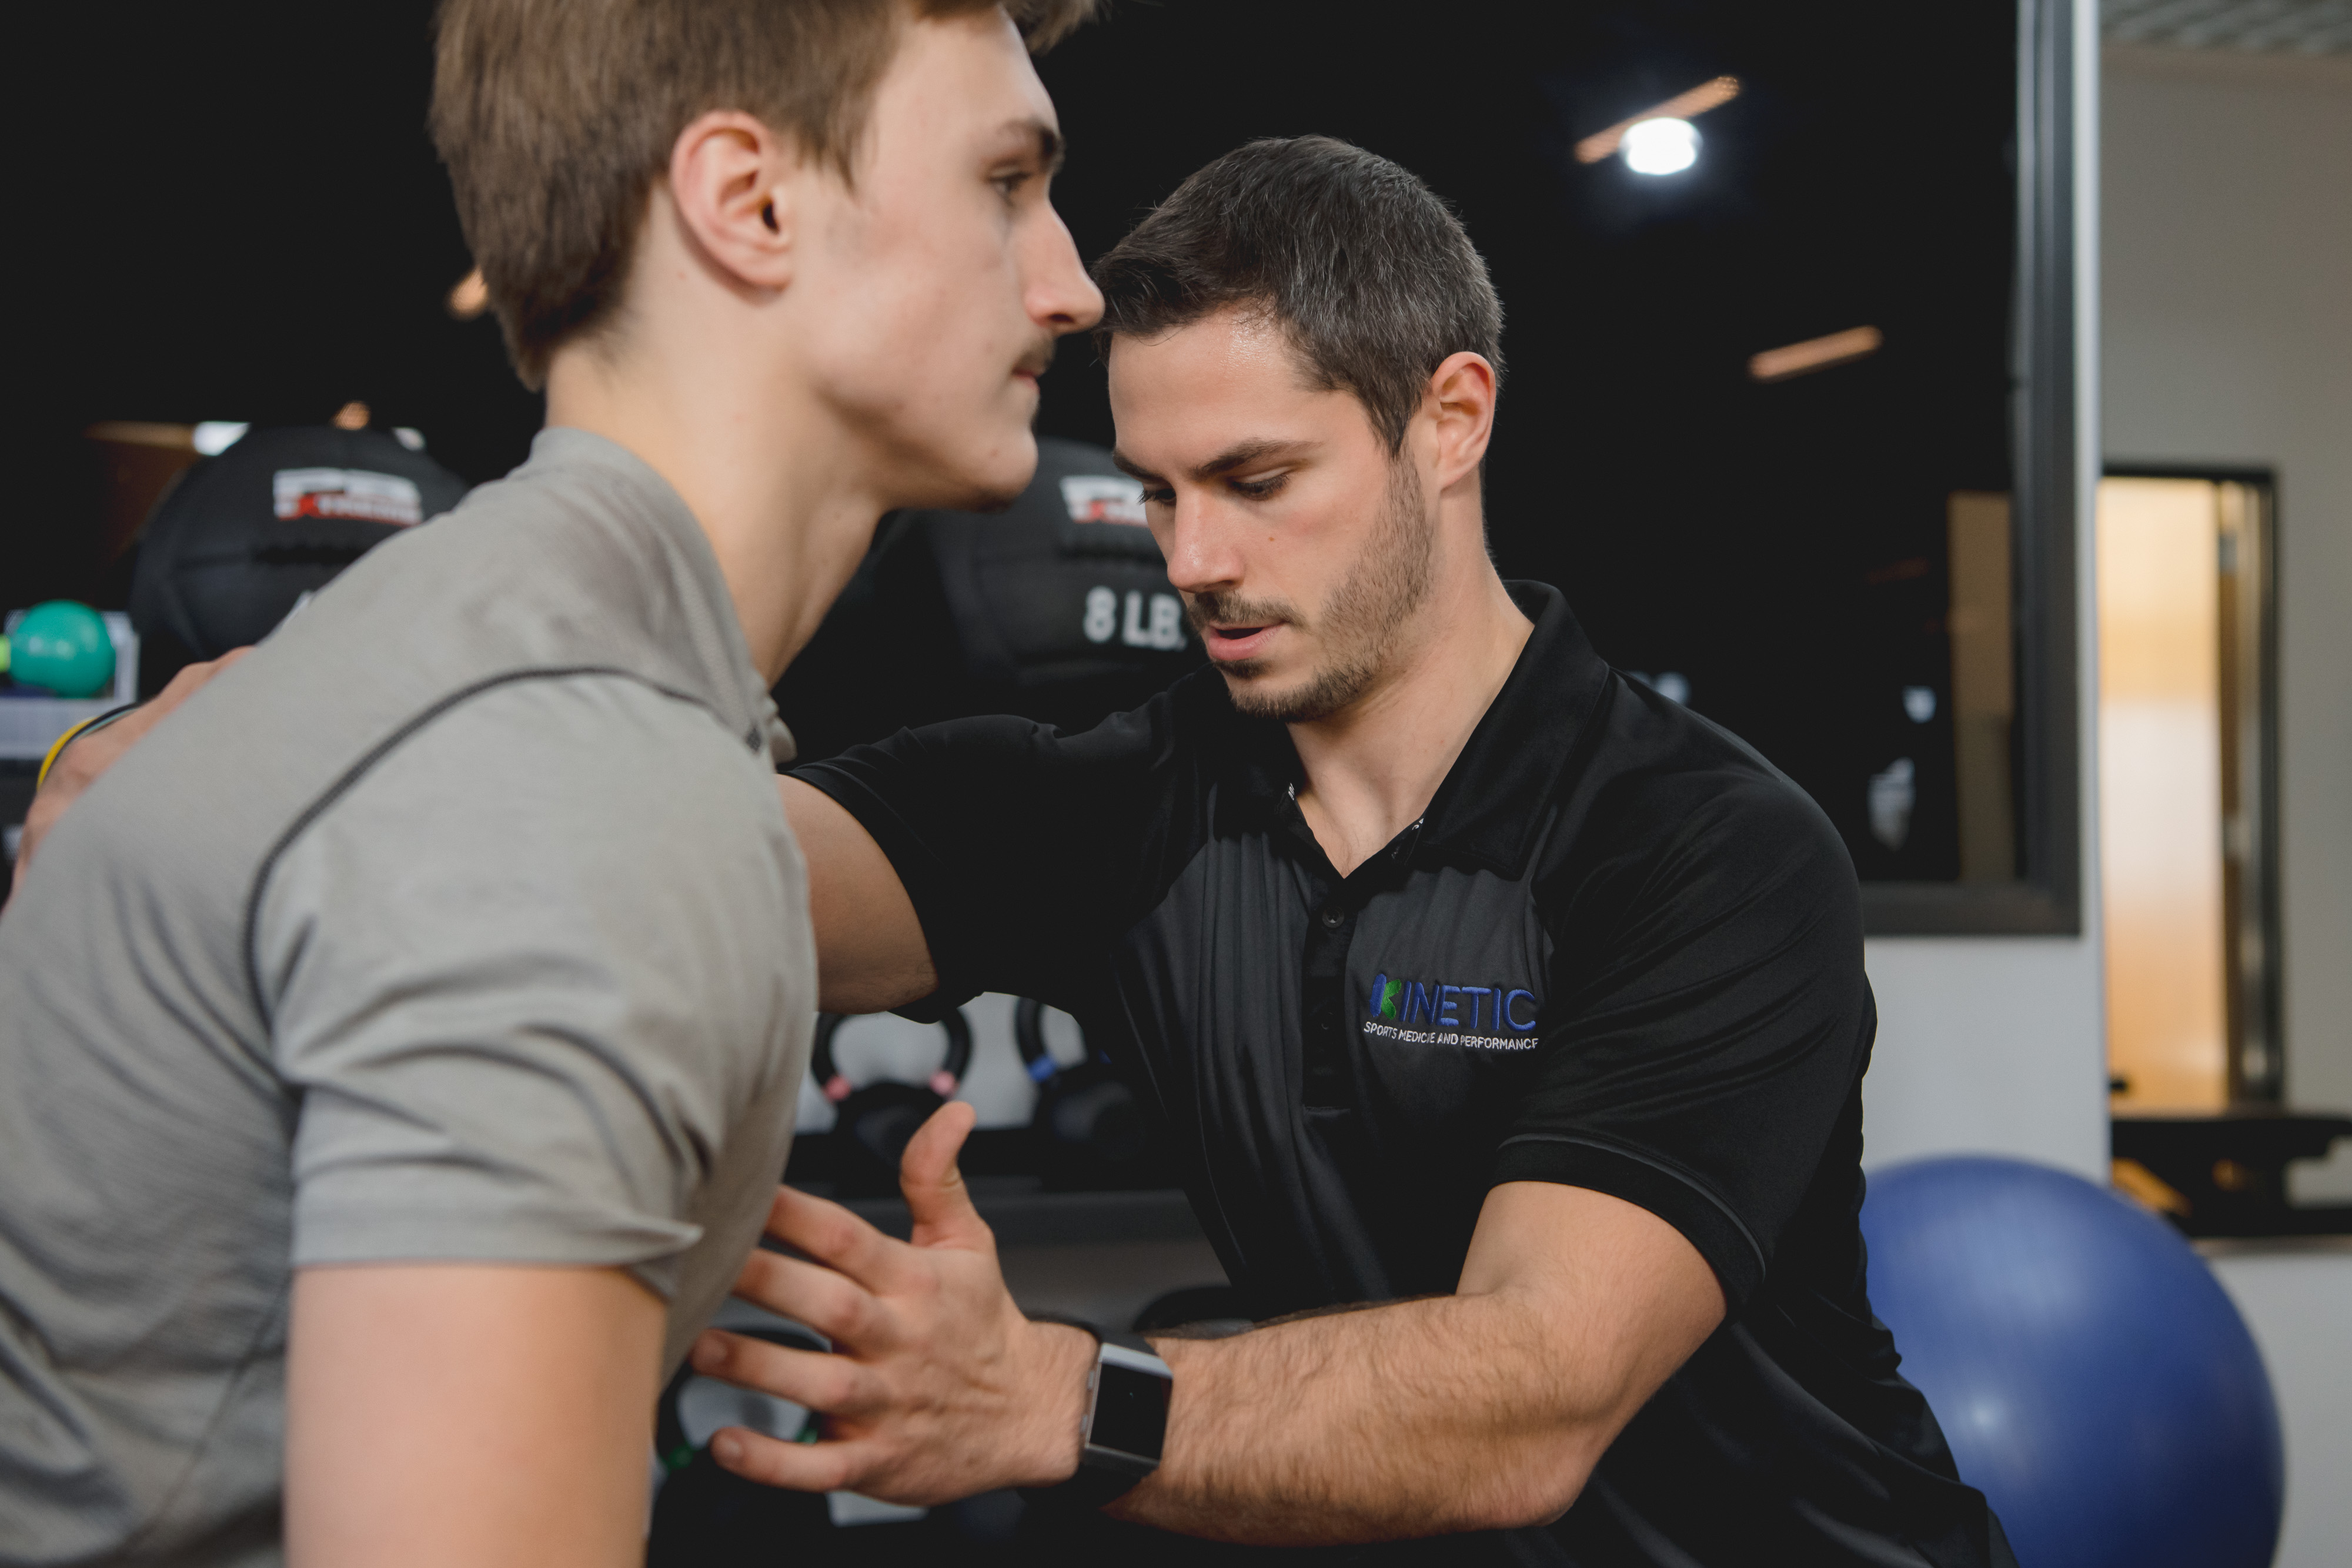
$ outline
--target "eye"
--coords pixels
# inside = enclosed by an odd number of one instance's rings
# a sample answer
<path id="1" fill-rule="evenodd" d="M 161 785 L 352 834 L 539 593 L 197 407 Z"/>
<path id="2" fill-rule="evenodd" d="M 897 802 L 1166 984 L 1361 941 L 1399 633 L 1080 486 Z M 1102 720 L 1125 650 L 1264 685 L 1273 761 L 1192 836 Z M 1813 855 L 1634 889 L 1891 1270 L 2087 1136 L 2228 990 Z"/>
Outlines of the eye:
<path id="1" fill-rule="evenodd" d="M 1003 171 L 991 176 L 991 183 L 995 186 L 1001 197 L 1009 204 L 1013 201 L 1023 187 L 1034 179 L 1034 172 L 1027 170 Z"/>
<path id="2" fill-rule="evenodd" d="M 1247 498 L 1260 500 L 1270 498 L 1280 491 L 1287 482 L 1287 472 L 1253 480 L 1231 480 L 1230 486 L 1234 492 Z"/>
<path id="3" fill-rule="evenodd" d="M 1141 492 L 1141 500 L 1147 505 L 1172 505 L 1174 498 L 1172 488 L 1147 488 Z"/>

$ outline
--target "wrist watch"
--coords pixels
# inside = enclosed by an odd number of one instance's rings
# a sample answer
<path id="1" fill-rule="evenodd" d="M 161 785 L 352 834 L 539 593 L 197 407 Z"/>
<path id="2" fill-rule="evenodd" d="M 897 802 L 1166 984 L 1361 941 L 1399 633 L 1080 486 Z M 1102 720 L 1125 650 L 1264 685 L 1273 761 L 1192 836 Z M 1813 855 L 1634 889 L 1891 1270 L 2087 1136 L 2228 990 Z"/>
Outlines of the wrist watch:
<path id="1" fill-rule="evenodd" d="M 1082 1446 L 1078 1469 L 1067 1481 L 1027 1494 L 1034 1500 L 1085 1509 L 1098 1508 L 1121 1496 L 1156 1470 L 1161 1460 L 1172 1388 L 1172 1372 L 1140 1336 L 1108 1333 L 1093 1325 L 1067 1319 L 1054 1319 L 1093 1333 L 1098 1344 L 1087 1387 L 1087 1410 L 1082 1428 Z"/>

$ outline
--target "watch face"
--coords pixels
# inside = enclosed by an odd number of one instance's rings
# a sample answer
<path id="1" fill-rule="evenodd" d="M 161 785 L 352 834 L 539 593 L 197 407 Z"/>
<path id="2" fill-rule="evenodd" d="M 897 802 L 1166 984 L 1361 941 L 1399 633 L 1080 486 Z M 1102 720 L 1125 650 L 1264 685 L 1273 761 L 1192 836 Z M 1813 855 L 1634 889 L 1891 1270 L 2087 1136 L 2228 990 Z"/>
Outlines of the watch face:
<path id="1" fill-rule="evenodd" d="M 1106 1359 L 1099 1365 L 1097 1390 L 1087 1440 L 1090 1446 L 1108 1448 L 1156 1461 L 1161 1457 L 1171 1385 L 1168 1377 L 1124 1366 Z"/>

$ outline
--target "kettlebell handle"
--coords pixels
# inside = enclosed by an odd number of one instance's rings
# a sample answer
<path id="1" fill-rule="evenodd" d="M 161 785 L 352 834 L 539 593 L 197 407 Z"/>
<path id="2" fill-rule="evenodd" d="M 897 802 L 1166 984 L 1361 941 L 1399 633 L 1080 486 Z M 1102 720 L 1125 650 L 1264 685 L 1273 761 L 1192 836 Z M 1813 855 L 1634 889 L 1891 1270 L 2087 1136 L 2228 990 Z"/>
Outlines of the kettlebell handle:
<path id="1" fill-rule="evenodd" d="M 1014 1010 L 1014 1032 L 1015 1041 L 1028 1076 L 1041 1087 L 1053 1082 L 1062 1069 L 1046 1046 L 1043 1025 L 1045 1005 L 1034 998 L 1020 998 Z"/>
<path id="2" fill-rule="evenodd" d="M 970 1026 L 960 1008 L 950 1009 L 940 1021 L 949 1039 L 946 1055 L 940 1067 L 923 1084 L 943 1101 L 952 1097 L 970 1065 L 972 1045 Z M 819 1013 L 811 1052 L 810 1071 L 826 1099 L 837 1106 L 859 1087 L 851 1083 L 836 1066 L 832 1047 L 833 1037 L 848 1015 L 826 1012 Z"/>

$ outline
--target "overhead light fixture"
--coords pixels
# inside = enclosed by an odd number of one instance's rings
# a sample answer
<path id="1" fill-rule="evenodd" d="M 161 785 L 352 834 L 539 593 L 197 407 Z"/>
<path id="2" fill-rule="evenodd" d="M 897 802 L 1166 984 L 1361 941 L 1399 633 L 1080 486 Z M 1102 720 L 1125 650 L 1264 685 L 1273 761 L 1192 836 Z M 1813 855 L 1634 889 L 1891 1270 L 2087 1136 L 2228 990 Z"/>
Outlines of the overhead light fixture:
<path id="1" fill-rule="evenodd" d="M 1580 140 L 1573 151 L 1580 163 L 1597 163 L 1618 152 L 1628 132 L 1643 122 L 1659 120 L 1687 120 L 1735 99 L 1742 89 L 1738 78 L 1721 75 Z"/>
<path id="2" fill-rule="evenodd" d="M 1628 168 L 1637 173 L 1660 177 L 1682 172 L 1696 163 L 1700 141 L 1698 131 L 1688 120 L 1677 118 L 1656 118 L 1637 121 L 1624 131 L 1620 151 Z"/>
<path id="3" fill-rule="evenodd" d="M 452 317 L 461 320 L 468 320 L 478 318 L 488 309 L 489 302 L 486 281 L 480 268 L 477 267 L 470 271 L 451 288 L 446 299 L 446 308 Z"/>
<path id="4" fill-rule="evenodd" d="M 1751 357 L 1748 368 L 1751 378 L 1759 382 L 1778 382 L 1866 357 L 1883 346 L 1883 333 L 1874 326 L 1862 326 L 1759 352 Z"/>
<path id="5" fill-rule="evenodd" d="M 246 422 L 204 421 L 193 426 L 192 444 L 200 455 L 207 457 L 217 455 L 244 436 L 250 427 Z"/>

